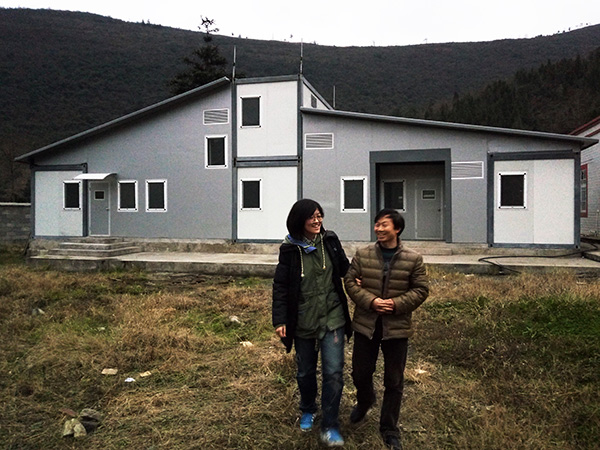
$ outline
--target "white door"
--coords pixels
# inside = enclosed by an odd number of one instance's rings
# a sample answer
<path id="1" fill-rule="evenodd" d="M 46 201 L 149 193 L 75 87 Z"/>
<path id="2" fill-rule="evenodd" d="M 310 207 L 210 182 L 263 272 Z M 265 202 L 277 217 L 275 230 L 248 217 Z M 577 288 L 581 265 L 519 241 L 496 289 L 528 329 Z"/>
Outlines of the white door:
<path id="1" fill-rule="evenodd" d="M 297 199 L 297 167 L 270 167 L 268 168 L 239 168 L 238 173 L 238 201 L 237 238 L 245 240 L 282 240 L 287 234 L 286 221 L 290 208 Z"/>

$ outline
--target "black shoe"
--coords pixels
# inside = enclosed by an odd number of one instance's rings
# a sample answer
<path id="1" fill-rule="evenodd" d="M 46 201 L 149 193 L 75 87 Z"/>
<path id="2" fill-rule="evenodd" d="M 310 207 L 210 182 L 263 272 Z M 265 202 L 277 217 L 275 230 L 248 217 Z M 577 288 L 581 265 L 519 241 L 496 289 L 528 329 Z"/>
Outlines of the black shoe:
<path id="1" fill-rule="evenodd" d="M 387 435 L 384 439 L 384 441 L 387 447 L 391 450 L 402 450 L 402 446 L 398 437 L 394 435 Z"/>
<path id="2" fill-rule="evenodd" d="M 350 422 L 354 424 L 358 423 L 364 419 L 370 407 L 364 408 L 358 406 L 360 405 L 355 405 L 351 412 L 350 417 Z"/>

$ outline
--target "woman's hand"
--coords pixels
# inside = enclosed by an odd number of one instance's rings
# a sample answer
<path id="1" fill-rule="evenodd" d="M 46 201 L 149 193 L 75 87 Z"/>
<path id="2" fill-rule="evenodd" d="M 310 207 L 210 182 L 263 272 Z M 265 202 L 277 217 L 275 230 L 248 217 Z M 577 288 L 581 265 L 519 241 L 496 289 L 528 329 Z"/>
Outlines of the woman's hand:
<path id="1" fill-rule="evenodd" d="M 286 327 L 287 326 L 283 325 L 281 326 L 280 326 L 275 329 L 275 333 L 281 338 L 287 337 L 286 336 Z"/>

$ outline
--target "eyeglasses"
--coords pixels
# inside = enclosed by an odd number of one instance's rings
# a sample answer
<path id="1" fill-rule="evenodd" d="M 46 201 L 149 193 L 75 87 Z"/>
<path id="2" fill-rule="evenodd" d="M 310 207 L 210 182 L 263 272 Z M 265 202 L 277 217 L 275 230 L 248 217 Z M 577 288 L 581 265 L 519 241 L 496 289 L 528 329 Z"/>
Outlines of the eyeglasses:
<path id="1" fill-rule="evenodd" d="M 323 221 L 323 216 L 319 214 L 318 215 L 314 215 L 309 218 L 308 220 L 310 220 L 312 222 L 316 221 L 321 222 Z"/>

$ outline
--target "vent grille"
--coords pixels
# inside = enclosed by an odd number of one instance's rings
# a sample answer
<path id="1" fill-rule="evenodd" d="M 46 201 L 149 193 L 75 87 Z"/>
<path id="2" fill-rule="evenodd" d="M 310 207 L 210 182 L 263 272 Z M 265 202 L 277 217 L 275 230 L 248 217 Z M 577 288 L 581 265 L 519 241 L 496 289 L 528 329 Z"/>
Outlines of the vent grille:
<path id="1" fill-rule="evenodd" d="M 483 161 L 473 161 L 471 162 L 453 162 L 451 165 L 451 179 L 484 179 L 484 165 Z"/>
<path id="2" fill-rule="evenodd" d="M 204 116 L 203 120 L 205 125 L 221 124 L 225 124 L 229 123 L 229 109 L 217 109 L 215 110 L 204 110 Z"/>
<path id="3" fill-rule="evenodd" d="M 315 133 L 313 134 L 305 134 L 305 149 L 333 149 L 333 133 Z"/>

